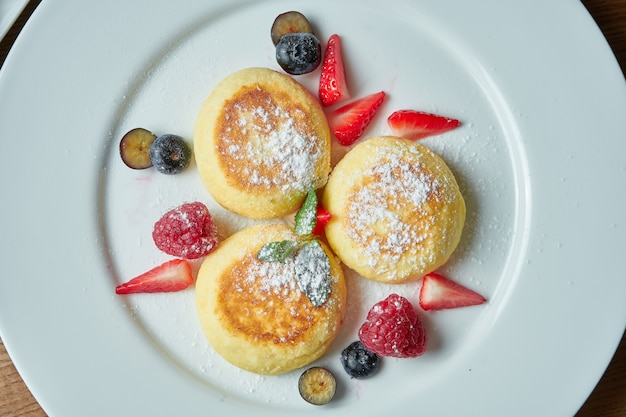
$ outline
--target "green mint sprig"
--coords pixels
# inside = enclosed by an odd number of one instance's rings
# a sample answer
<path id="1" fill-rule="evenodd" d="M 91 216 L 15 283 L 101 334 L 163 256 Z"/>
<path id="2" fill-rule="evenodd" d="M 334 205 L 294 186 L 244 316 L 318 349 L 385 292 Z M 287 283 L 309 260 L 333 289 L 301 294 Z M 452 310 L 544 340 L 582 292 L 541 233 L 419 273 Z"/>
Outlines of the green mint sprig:
<path id="1" fill-rule="evenodd" d="M 311 235 L 315 227 L 317 219 L 316 215 L 316 211 L 318 203 L 317 196 L 313 188 L 311 189 L 308 194 L 302 206 L 297 213 L 295 217 L 295 225 L 294 230 L 297 235 L 304 236 Z"/>
<path id="2" fill-rule="evenodd" d="M 259 259 L 265 262 L 279 262 L 284 263 L 286 260 L 294 255 L 298 248 L 298 242 L 290 240 L 285 240 L 281 241 L 277 241 L 266 244 L 261 248 L 257 255 Z"/>
<path id="3" fill-rule="evenodd" d="M 296 278 L 300 289 L 316 307 L 323 305 L 327 300 L 330 294 L 331 284 L 330 261 L 326 253 L 319 242 L 317 237 L 312 234 L 317 221 L 317 213 L 318 199 L 313 187 L 308 193 L 303 205 L 296 214 L 294 230 L 298 236 L 298 240 L 287 240 L 270 242 L 264 245 L 257 254 L 258 259 L 265 262 L 286 262 L 290 257 L 294 259 Z"/>

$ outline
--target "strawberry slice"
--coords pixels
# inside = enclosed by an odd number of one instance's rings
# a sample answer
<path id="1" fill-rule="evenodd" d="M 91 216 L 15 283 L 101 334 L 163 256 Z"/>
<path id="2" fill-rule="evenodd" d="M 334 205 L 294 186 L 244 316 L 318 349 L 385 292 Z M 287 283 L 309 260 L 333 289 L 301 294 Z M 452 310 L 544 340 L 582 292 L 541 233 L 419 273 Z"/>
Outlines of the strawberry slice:
<path id="1" fill-rule="evenodd" d="M 312 232 L 313 235 L 320 236 L 323 232 L 326 225 L 331 220 L 332 216 L 328 211 L 321 206 L 318 205 L 316 212 L 316 223 L 314 228 Z"/>
<path id="2" fill-rule="evenodd" d="M 185 259 L 176 259 L 164 263 L 116 287 L 116 294 L 146 293 L 165 292 L 173 292 L 182 290 L 192 285 L 194 281 L 190 264 Z"/>
<path id="3" fill-rule="evenodd" d="M 459 120 L 430 113 L 412 110 L 400 110 L 391 114 L 388 118 L 388 124 L 394 135 L 408 139 L 415 140 L 430 136 L 437 135 L 456 128 L 461 125 Z"/>
<path id="4" fill-rule="evenodd" d="M 328 122 L 331 130 L 341 145 L 348 146 L 357 141 L 362 135 L 383 102 L 385 97 L 385 93 L 382 91 L 357 99 L 339 108 L 334 110 L 328 114 Z"/>
<path id="5" fill-rule="evenodd" d="M 323 62 L 319 85 L 318 95 L 323 106 L 329 106 L 349 98 L 350 96 L 345 76 L 341 44 L 341 38 L 336 34 L 332 34 L 328 40 Z"/>
<path id="6" fill-rule="evenodd" d="M 431 273 L 424 276 L 419 295 L 419 304 L 425 310 L 435 310 L 448 309 L 482 304 L 487 301 L 483 296 L 437 273 Z"/>

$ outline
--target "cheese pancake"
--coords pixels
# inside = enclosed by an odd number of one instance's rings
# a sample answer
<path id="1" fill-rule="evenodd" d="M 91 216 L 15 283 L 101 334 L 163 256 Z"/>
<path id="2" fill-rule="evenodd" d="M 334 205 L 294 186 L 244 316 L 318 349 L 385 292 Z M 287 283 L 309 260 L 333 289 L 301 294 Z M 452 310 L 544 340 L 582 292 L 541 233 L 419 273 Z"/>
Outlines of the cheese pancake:
<path id="1" fill-rule="evenodd" d="M 401 283 L 420 278 L 446 263 L 460 241 L 466 213 L 465 203 L 453 174 L 441 158 L 426 147 L 413 141 L 394 137 L 376 137 L 362 142 L 350 150 L 333 170 L 323 194 L 323 205 L 331 213 L 332 217 L 325 230 L 329 245 L 346 265 L 366 278 L 387 283 Z"/>
<path id="2" fill-rule="evenodd" d="M 203 184 L 215 200 L 225 208 L 243 216 L 258 219 L 274 218 L 289 214 L 299 207 L 311 188 L 320 188 L 326 183 L 330 170 L 330 134 L 326 118 L 319 102 L 302 86 L 291 77 L 266 68 L 248 68 L 229 75 L 215 87 L 200 109 L 194 129 L 194 154 Z"/>
<path id="3" fill-rule="evenodd" d="M 338 332 L 344 316 L 346 300 L 346 286 L 340 264 L 328 247 L 320 243 L 328 257 L 330 266 L 330 291 L 324 302 L 314 305 L 300 288 L 296 278 L 295 260 L 291 258 L 283 262 L 262 262 L 256 255 L 265 244 L 271 242 L 296 239 L 294 231 L 284 224 L 251 226 L 236 233 L 221 243 L 217 250 L 207 256 L 200 268 L 196 284 L 196 301 L 198 316 L 205 335 L 213 348 L 230 363 L 250 372 L 267 375 L 281 374 L 306 365 L 317 359 L 328 349 Z"/>

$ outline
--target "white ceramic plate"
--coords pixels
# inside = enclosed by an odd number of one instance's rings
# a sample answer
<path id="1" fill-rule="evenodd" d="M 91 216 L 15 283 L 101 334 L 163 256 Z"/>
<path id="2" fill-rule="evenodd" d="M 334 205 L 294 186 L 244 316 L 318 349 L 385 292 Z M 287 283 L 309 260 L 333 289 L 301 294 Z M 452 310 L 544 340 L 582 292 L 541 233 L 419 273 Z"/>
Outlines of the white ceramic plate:
<path id="1" fill-rule="evenodd" d="M 27 0 L 0 0 L 0 40 L 4 37 L 21 12 L 27 4 Z"/>
<path id="2" fill-rule="evenodd" d="M 244 415 L 271 416 L 309 414 L 377 416 L 389 411 L 444 416 L 573 415 L 587 397 L 610 360 L 626 324 L 626 281 L 621 278 L 622 268 L 626 174 L 623 114 L 626 109 L 625 82 L 602 36 L 582 6 L 576 2 L 427 1 L 303 1 L 295 5 L 277 1 L 137 1 L 43 2 L 19 37 L 0 75 L 0 136 L 3 146 L 1 232 L 0 330 L 7 349 L 32 392 L 50 416 L 117 415 Z M 277 68 L 268 31 L 276 14 L 296 7 L 313 21 L 322 40 L 334 33 L 342 35 L 350 87 L 354 97 L 384 89 L 390 96 L 366 135 L 389 134 L 384 118 L 394 109 L 415 108 L 460 118 L 463 127 L 423 142 L 444 156 L 458 178 L 468 205 L 468 220 L 461 245 L 443 272 L 489 298 L 484 306 L 430 313 L 419 311 L 429 330 L 430 342 L 427 354 L 412 360 L 387 360 L 375 379 L 350 380 L 341 368 L 338 352 L 352 340 L 369 307 L 390 292 L 401 292 L 417 305 L 418 283 L 397 287 L 373 284 L 349 275 L 350 300 L 345 325 L 331 350 L 317 363 L 334 370 L 340 384 L 336 400 L 321 409 L 302 402 L 296 390 L 297 372 L 277 377 L 260 377 L 239 370 L 224 362 L 206 343 L 197 323 L 192 289 L 174 294 L 114 296 L 114 286 L 170 258 L 156 250 L 150 236 L 152 225 L 165 210 L 188 200 L 202 200 L 209 205 L 224 236 L 249 223 L 219 208 L 201 186 L 194 166 L 180 176 L 163 176 L 151 171 L 131 171 L 121 163 L 117 149 L 121 135 L 134 126 L 191 138 L 194 120 L 202 101 L 218 81 L 235 70 L 253 65 Z M 307 87 L 315 89 L 319 72 L 299 78 Z"/>

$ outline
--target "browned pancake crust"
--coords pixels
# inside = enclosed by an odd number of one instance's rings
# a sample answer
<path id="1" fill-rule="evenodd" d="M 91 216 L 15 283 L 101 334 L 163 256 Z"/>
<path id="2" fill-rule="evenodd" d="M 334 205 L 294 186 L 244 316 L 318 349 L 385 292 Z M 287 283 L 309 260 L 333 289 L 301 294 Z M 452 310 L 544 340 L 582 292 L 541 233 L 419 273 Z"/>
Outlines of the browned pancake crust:
<path id="1" fill-rule="evenodd" d="M 296 103 L 290 101 L 290 97 L 282 93 L 272 93 L 257 87 L 248 86 L 243 88 L 231 99 L 224 102 L 223 117 L 219 118 L 216 128 L 216 147 L 221 165 L 229 174 L 229 180 L 250 193 L 259 185 L 271 189 L 281 189 L 297 182 L 298 178 L 293 175 L 298 171 L 287 166 L 292 162 L 286 158 L 275 158 L 276 149 L 268 148 L 267 138 L 274 134 L 290 131 L 294 134 L 304 137 L 315 137 L 317 132 L 308 121 L 306 110 Z M 241 162 L 241 152 L 232 152 L 233 148 L 244 149 L 248 144 L 252 144 L 258 151 L 257 155 L 260 159 L 264 157 L 268 159 L 274 158 L 274 163 L 270 164 L 260 163 L 255 166 L 256 176 L 267 180 L 255 185 L 246 169 L 239 169 Z M 321 143 L 312 142 L 308 150 L 312 153 L 319 153 Z"/>
<path id="2" fill-rule="evenodd" d="M 331 292 L 327 301 L 316 308 L 296 284 L 293 262 L 262 262 L 257 257 L 257 253 L 264 244 L 269 242 L 295 238 L 293 231 L 284 224 L 250 226 L 221 243 L 219 248 L 207 257 L 201 266 L 196 284 L 196 304 L 201 325 L 207 338 L 215 350 L 228 361 L 241 368 L 259 374 L 273 375 L 283 373 L 308 364 L 321 356 L 328 348 L 338 332 L 345 311 L 346 287 L 341 266 L 330 250 L 323 245 L 324 249 L 329 256 L 331 268 Z"/>
<path id="3" fill-rule="evenodd" d="M 203 105 L 197 119 L 194 134 L 194 146 L 195 156 L 202 181 L 215 200 L 228 209 L 244 216 L 255 218 L 271 218 L 288 214 L 300 205 L 309 189 L 322 187 L 326 182 L 330 169 L 330 135 L 325 116 L 318 102 L 299 84 L 291 78 L 272 70 L 261 68 L 249 68 L 230 75 L 217 85 Z"/>
<path id="4" fill-rule="evenodd" d="M 264 267 L 254 254 L 248 254 L 240 263 L 232 265 L 232 269 L 223 271 L 222 276 L 219 280 L 217 301 L 220 307 L 220 312 L 224 325 L 239 333 L 251 343 L 295 344 L 305 342 L 308 333 L 316 323 L 324 321 L 328 313 L 326 308 L 315 308 L 297 286 L 281 283 L 269 284 L 261 277 L 251 280 L 251 272 L 258 273 Z M 276 270 L 289 274 L 289 268 L 276 265 Z"/>

